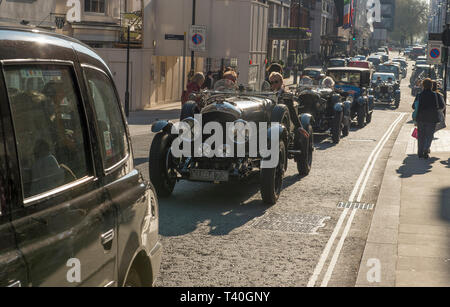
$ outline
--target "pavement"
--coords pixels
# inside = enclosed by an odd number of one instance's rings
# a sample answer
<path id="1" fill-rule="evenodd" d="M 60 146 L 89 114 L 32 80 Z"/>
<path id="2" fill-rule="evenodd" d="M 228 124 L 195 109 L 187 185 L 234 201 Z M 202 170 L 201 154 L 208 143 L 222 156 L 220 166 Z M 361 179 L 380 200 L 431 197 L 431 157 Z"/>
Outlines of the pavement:
<path id="1" fill-rule="evenodd" d="M 359 271 L 356 286 L 394 286 L 398 287 L 411 286 L 441 286 L 450 287 L 450 183 L 449 179 L 450 157 L 450 129 L 445 129 L 437 132 L 431 148 L 431 158 L 427 160 L 419 159 L 416 154 L 417 142 L 411 135 L 414 128 L 412 121 L 408 121 L 402 128 L 394 145 L 387 164 Z M 450 119 L 447 117 L 447 126 L 450 127 Z"/>

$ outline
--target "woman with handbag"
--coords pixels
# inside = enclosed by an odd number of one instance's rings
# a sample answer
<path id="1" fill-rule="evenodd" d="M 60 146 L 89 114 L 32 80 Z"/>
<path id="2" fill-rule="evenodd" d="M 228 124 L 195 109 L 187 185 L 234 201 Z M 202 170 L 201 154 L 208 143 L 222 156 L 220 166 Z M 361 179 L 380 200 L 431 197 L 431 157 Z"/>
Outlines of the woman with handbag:
<path id="1" fill-rule="evenodd" d="M 445 119 L 442 111 L 445 106 L 442 96 L 432 91 L 432 87 L 433 83 L 431 79 L 428 78 L 423 80 L 423 91 L 417 96 L 417 102 L 413 103 L 412 109 L 415 109 L 418 101 L 418 108 L 416 113 L 416 117 L 418 133 L 418 157 L 428 159 L 429 157 L 431 144 L 438 124 L 440 130 L 445 126 Z"/>

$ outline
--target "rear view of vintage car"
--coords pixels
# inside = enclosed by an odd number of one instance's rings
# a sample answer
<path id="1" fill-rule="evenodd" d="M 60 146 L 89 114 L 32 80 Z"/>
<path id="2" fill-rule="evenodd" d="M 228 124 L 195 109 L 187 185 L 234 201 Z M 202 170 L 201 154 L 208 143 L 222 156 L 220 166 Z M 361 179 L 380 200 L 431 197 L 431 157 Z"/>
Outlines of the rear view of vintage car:
<path id="1" fill-rule="evenodd" d="M 349 116 L 351 120 L 357 119 L 358 125 L 361 129 L 366 124 L 371 122 L 374 106 L 374 97 L 368 93 L 368 89 L 370 86 L 372 70 L 363 68 L 346 67 L 344 68 L 332 68 L 328 69 L 327 74 L 329 76 L 336 82 L 335 89 L 345 96 L 350 103 L 350 110 L 344 110 L 344 113 Z"/>
<path id="2" fill-rule="evenodd" d="M 319 85 L 313 85 L 306 82 L 300 82 L 296 89 L 296 95 L 299 101 L 299 112 L 311 114 L 313 117 L 313 128 L 315 132 L 321 132 L 330 131 L 331 136 L 334 143 L 339 143 L 342 136 L 348 136 L 350 128 L 350 115 L 351 101 L 343 101 L 342 96 L 331 88 L 324 85 L 323 82 Z"/>
<path id="3" fill-rule="evenodd" d="M 171 195 L 177 182 L 181 180 L 221 183 L 244 179 L 255 170 L 260 170 L 262 200 L 268 204 L 275 204 L 281 192 L 284 173 L 287 168 L 288 159 L 294 159 L 300 175 L 308 175 L 312 166 L 313 144 L 313 129 L 311 125 L 311 114 L 293 114 L 289 112 L 287 104 L 296 105 L 292 95 L 286 94 L 277 96 L 272 92 L 248 92 L 242 88 L 238 90 L 220 86 L 227 82 L 217 81 L 215 91 L 203 93 L 200 102 L 189 101 L 183 106 L 181 120 L 178 125 L 167 121 L 159 121 L 153 125 L 152 130 L 156 135 L 151 146 L 149 169 L 151 179 L 155 186 L 158 196 L 167 197 Z M 183 150 L 187 150 L 187 155 L 180 156 L 175 153 L 181 141 Z M 209 142 L 217 132 L 216 130 L 222 130 L 222 134 L 217 142 Z M 268 148 L 271 154 L 262 150 L 264 143 L 271 144 Z M 270 165 L 269 161 L 274 157 L 278 157 L 276 165 Z M 302 127 L 295 127 L 295 119 Z M 271 143 L 274 139 L 278 140 L 276 144 Z M 176 130 L 177 126 L 181 126 L 182 130 Z"/>

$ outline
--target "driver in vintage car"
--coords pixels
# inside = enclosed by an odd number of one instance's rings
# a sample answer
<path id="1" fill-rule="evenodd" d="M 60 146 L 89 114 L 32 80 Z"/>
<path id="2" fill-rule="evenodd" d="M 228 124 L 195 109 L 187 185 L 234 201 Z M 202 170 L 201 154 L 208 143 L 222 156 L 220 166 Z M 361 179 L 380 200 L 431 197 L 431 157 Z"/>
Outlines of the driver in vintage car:
<path id="1" fill-rule="evenodd" d="M 296 110 L 294 106 L 294 94 L 287 92 L 283 83 L 283 77 L 280 73 L 276 72 L 272 72 L 269 77 L 269 81 L 271 86 L 272 91 L 276 92 L 276 95 L 278 99 L 278 103 L 281 103 L 286 105 L 289 111 L 291 120 L 295 127 L 297 132 L 304 136 L 308 138 L 309 136 L 308 132 L 304 129 L 300 120 L 298 116 L 298 112 Z"/>

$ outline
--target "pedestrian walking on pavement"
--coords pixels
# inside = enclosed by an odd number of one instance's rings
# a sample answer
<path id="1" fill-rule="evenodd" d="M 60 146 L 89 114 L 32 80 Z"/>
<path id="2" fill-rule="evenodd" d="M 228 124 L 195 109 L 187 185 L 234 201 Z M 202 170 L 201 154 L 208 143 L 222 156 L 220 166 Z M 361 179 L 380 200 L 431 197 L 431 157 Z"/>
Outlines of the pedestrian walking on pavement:
<path id="1" fill-rule="evenodd" d="M 201 91 L 201 88 L 205 81 L 205 77 L 204 77 L 203 73 L 199 72 L 194 74 L 190 82 L 188 83 L 187 88 L 182 94 L 181 101 L 183 106 L 190 98 L 191 93 L 197 93 Z"/>
<path id="2" fill-rule="evenodd" d="M 432 91 L 433 84 L 431 79 L 427 78 L 423 80 L 423 91 L 418 96 L 418 108 L 416 117 L 418 133 L 418 157 L 428 159 L 429 157 L 431 144 L 436 130 L 436 124 L 440 122 L 439 110 L 443 109 L 445 107 L 442 96 Z M 413 102 L 412 108 L 415 109 L 417 104 Z"/>

